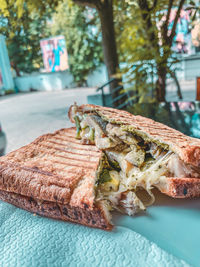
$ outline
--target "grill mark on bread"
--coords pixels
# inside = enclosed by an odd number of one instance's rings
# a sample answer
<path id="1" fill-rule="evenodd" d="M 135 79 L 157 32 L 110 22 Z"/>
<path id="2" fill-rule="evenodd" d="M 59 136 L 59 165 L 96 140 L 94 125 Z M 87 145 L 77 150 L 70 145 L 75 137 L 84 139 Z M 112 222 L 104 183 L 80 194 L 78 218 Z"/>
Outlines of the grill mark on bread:
<path id="1" fill-rule="evenodd" d="M 38 173 L 43 175 L 47 178 L 49 176 L 53 177 L 53 179 L 55 179 L 60 182 L 58 183 L 59 182 L 52 184 L 48 184 L 48 186 L 52 185 L 64 187 L 61 185 L 63 185 L 62 181 L 65 183 L 71 180 L 74 176 L 74 175 L 78 176 L 78 175 L 80 176 L 81 171 L 73 170 L 72 172 L 71 170 L 67 171 L 67 178 L 65 175 L 65 177 L 61 175 L 55 175 L 54 173 L 46 171 L 39 167 L 29 166 L 23 166 L 14 162 L 10 163 L 9 162 L 5 162 L 4 170 L 6 165 L 7 167 L 10 165 L 12 169 L 13 167 L 27 171 L 31 173 Z M 72 197 L 75 188 L 77 188 L 79 183 L 80 183 L 81 179 L 76 179 L 76 183 L 73 183 L 73 187 L 70 188 L 70 194 Z M 85 171 L 83 167 L 82 172 L 82 176 L 84 176 L 85 175 Z M 87 172 L 87 177 L 89 174 L 89 172 Z M 58 170 L 58 168 L 55 169 Z M 54 198 L 55 200 L 55 195 Z M 20 193 L 22 193 L 21 191 Z M 70 174 L 72 175 L 69 175 Z"/>
<path id="2" fill-rule="evenodd" d="M 68 176 L 70 174 L 72 175 L 70 176 L 64 177 L 56 175 L 50 172 L 42 170 L 42 169 L 35 166 L 24 166 L 15 162 L 4 162 L 6 163 L 2 164 L 1 169 L 2 170 L 6 169 L 6 167 L 9 167 L 13 169 L 13 167 L 17 169 L 21 169 L 26 171 L 39 173 L 44 175 L 47 176 L 51 176 L 55 178 L 59 178 L 59 181 L 63 180 L 64 181 L 70 180 L 70 177 L 73 176 L 75 175 L 73 174 L 80 174 L 80 169 L 79 171 L 75 170 L 71 170 L 67 171 Z M 84 174 L 84 169 L 83 172 Z"/>
<path id="3" fill-rule="evenodd" d="M 74 137 L 76 133 L 75 133 L 72 135 L 68 135 L 60 133 L 54 137 L 57 139 L 65 140 L 69 138 L 70 138 L 71 141 L 72 139 L 76 141 L 74 142 L 78 142 L 76 143 L 80 142 L 79 139 L 74 139 Z"/>
<path id="4" fill-rule="evenodd" d="M 95 161 L 85 161 L 84 164 L 81 163 L 82 159 L 78 158 L 75 160 L 71 158 L 59 156 L 53 153 L 48 152 L 48 154 L 46 154 L 46 151 L 40 148 L 40 154 L 35 155 L 35 157 L 31 159 L 33 160 L 37 160 L 41 159 L 43 161 L 49 161 L 52 163 L 56 163 L 67 166 L 84 167 L 82 168 L 92 169 L 98 165 L 98 159 Z M 22 159 L 22 162 L 26 164 L 27 162 L 31 162 L 31 160 L 29 159 Z M 68 161 L 64 161 L 58 160 L 59 157 L 65 160 L 69 160 Z M 15 161 L 15 159 L 12 160 Z"/>
<path id="5" fill-rule="evenodd" d="M 79 156 L 79 154 L 75 154 L 76 158 L 72 157 L 67 157 L 60 155 L 58 155 L 56 150 L 54 149 L 50 150 L 42 147 L 41 145 L 40 147 L 36 146 L 32 151 L 32 153 L 31 153 L 31 149 L 29 152 L 32 154 L 34 155 L 30 156 L 31 155 L 26 155 L 24 150 L 22 148 L 22 150 L 18 152 L 17 160 L 18 162 L 22 161 L 24 165 L 25 164 L 35 161 L 42 160 L 42 162 L 48 161 L 46 162 L 48 162 L 61 164 L 68 167 L 70 166 L 81 167 L 92 169 L 97 166 L 98 162 L 99 162 L 99 158 L 91 156 L 89 157 L 88 155 L 88 160 L 84 160 L 82 159 L 83 155 Z M 10 157 L 10 154 L 13 155 L 12 152 L 11 153 L 7 155 L 7 160 L 16 161 L 16 157 Z M 84 164 L 81 163 L 84 161 Z M 59 160 L 59 159 L 59 158 L 63 160 Z M 72 155 L 74 154 L 69 154 Z"/>
<path id="6" fill-rule="evenodd" d="M 68 136 L 60 135 L 62 136 L 58 135 L 58 138 L 59 136 L 61 140 L 69 142 L 75 144 L 80 144 L 80 141 L 76 139 L 68 138 L 66 137 Z"/>
<path id="7" fill-rule="evenodd" d="M 92 146 L 84 145 L 83 147 L 80 141 L 77 143 L 76 144 L 68 141 L 66 142 L 67 141 L 63 142 L 62 141 L 63 147 L 64 145 L 67 149 L 69 147 L 73 149 L 73 148 L 77 150 L 87 151 L 99 153 L 99 150 L 94 146 L 90 147 Z M 48 141 L 51 140 L 51 136 L 49 139 L 48 137 Z M 57 139 L 58 138 L 53 137 L 53 138 Z M 59 140 L 63 140 L 59 138 L 58 139 Z M 46 141 L 45 139 L 44 141 Z M 35 144 L 37 144 L 36 142 Z"/>
<path id="8" fill-rule="evenodd" d="M 63 128 L 57 131 L 53 134 L 51 135 L 56 135 L 62 133 L 64 133 L 66 135 L 72 134 L 72 137 L 73 139 L 76 133 L 76 128 L 74 127 L 72 127 L 70 128 L 65 129 L 67 128 Z"/>
<path id="9" fill-rule="evenodd" d="M 161 132 L 160 137 L 164 137 L 165 139 L 169 139 L 173 136 L 175 138 L 179 138 L 179 135 L 174 134 L 170 133 L 162 133 Z M 157 131 L 152 131 L 152 130 L 148 132 L 152 135 L 157 135 L 158 134 Z"/>
<path id="10" fill-rule="evenodd" d="M 98 227 L 102 229 L 113 229 L 109 221 L 107 214 L 94 200 L 95 196 L 94 191 L 94 185 L 96 177 L 96 171 L 98 167 L 101 156 L 101 152 L 94 146 L 85 146 L 78 141 L 73 142 L 74 138 L 68 137 L 71 141 L 62 141 L 63 138 L 55 139 L 59 133 L 70 136 L 68 132 L 76 134 L 74 129 L 63 129 L 58 131 L 54 134 L 43 135 L 30 144 L 10 153 L 6 156 L 0 158 L 0 199 L 1 199 L 17 206 L 45 216 L 79 223 L 94 227 Z M 47 141 L 52 138 L 56 144 Z M 57 144 L 61 140 L 64 144 Z"/>
<path id="11" fill-rule="evenodd" d="M 65 175 L 65 176 L 69 174 L 67 173 L 72 173 L 76 174 L 77 172 L 76 166 L 72 165 L 70 165 L 62 166 L 64 165 L 57 162 L 52 165 L 52 161 L 50 160 L 45 160 L 41 165 L 38 159 L 37 159 L 30 162 L 24 163 L 25 166 L 34 167 L 34 166 L 38 166 L 39 169 L 44 170 L 49 170 L 54 173 L 61 173 Z M 82 167 L 82 169 L 80 167 L 79 170 L 84 170 L 86 168 Z M 87 167 L 86 169 L 88 169 Z"/>
<path id="12" fill-rule="evenodd" d="M 160 130 L 160 126 L 156 126 L 153 124 L 151 125 L 147 124 L 143 124 L 142 122 L 137 124 L 141 125 L 143 128 L 148 128 L 148 129 L 156 131 L 158 130 L 158 131 Z M 170 130 L 166 128 L 162 128 L 162 130 L 165 134 L 166 133 L 172 134 L 171 130 Z M 178 136 L 182 137 L 185 135 L 177 131 L 172 133 L 175 134 Z"/>
<path id="13" fill-rule="evenodd" d="M 67 165 L 69 166 L 82 167 L 90 169 L 94 169 L 92 168 L 96 167 L 97 164 L 93 164 L 86 162 L 85 163 L 89 164 L 84 166 L 83 165 L 81 162 L 76 162 L 76 160 L 74 164 L 72 159 L 72 162 L 68 163 L 70 162 L 67 163 L 63 161 L 56 160 L 52 160 L 51 159 L 52 163 L 57 163 L 63 165 L 69 164 Z"/>
<path id="14" fill-rule="evenodd" d="M 54 145 L 61 145 L 61 144 L 50 140 L 50 141 L 45 142 L 47 143 L 42 143 L 41 146 L 43 146 L 47 147 L 51 149 L 56 149 L 56 150 L 68 153 L 75 155 L 87 156 L 88 155 L 88 151 L 86 155 L 86 153 L 82 153 L 71 151 L 70 151 L 66 149 L 62 146 L 62 148 L 61 148 L 57 146 L 51 146 L 47 144 L 50 143 Z M 98 157 L 100 152 L 90 151 L 89 155 L 94 157 Z"/>
<path id="15" fill-rule="evenodd" d="M 62 197 L 58 197 L 58 201 L 62 203 L 69 200 L 80 179 L 82 179 L 87 173 L 87 177 L 91 172 L 85 173 L 85 170 L 80 170 L 75 173 L 67 173 L 66 177 L 57 176 L 33 167 L 22 166 L 18 164 L 11 162 L 4 162 L 0 167 L 0 177 L 4 179 L 0 179 L 0 189 L 6 187 L 6 191 L 9 187 L 10 188 L 8 191 L 19 193 L 25 195 L 37 197 L 42 194 L 44 200 L 54 200 L 54 196 L 45 193 L 46 191 L 50 191 L 47 193 L 51 193 L 51 190 L 49 190 L 52 186 L 55 186 L 55 191 L 59 190 L 61 192 L 56 194 L 61 194 Z M 37 176 L 37 173 L 40 173 L 40 176 Z M 20 186 L 18 185 L 21 180 Z M 9 168 L 9 174 L 7 171 Z M 43 193 L 40 193 L 42 189 Z"/>
<path id="16" fill-rule="evenodd" d="M 14 167 L 10 167 L 9 172 L 5 168 L 0 170 L 0 174 L 4 179 L 4 184 L 1 183 L 2 182 L 0 179 L 0 187 L 3 190 L 9 191 L 37 198 L 40 198 L 40 195 L 44 195 L 42 199 L 47 200 L 54 200 L 54 195 L 57 195 L 58 201 L 62 203 L 63 201 L 65 202 L 69 200 L 71 196 L 70 190 L 76 185 L 76 182 L 82 177 L 77 175 L 76 177 L 73 176 L 74 180 L 67 180 L 55 179 L 55 175 L 54 177 L 47 175 L 41 174 L 39 175 L 35 172 L 21 168 Z"/>
<path id="17" fill-rule="evenodd" d="M 57 178 L 66 180 L 66 176 L 61 175 L 57 172 L 64 172 L 64 170 L 60 168 L 60 169 L 56 167 L 56 176 L 52 170 L 51 166 L 47 164 L 47 165 L 43 163 L 43 166 L 41 166 L 38 164 L 36 165 L 37 162 L 28 162 L 28 164 L 23 166 L 24 165 L 14 162 L 8 162 L 7 165 L 8 167 L 10 164 L 11 168 L 12 166 L 19 167 L 23 169 L 31 172 L 35 172 L 40 173 L 45 175 L 54 176 Z M 72 166 L 67 166 L 67 168 L 72 167 L 71 169 L 66 169 L 67 173 L 67 175 L 71 174 L 73 175 L 81 173 L 80 172 L 80 170 L 78 171 Z M 67 179 L 71 179 L 68 176 L 67 177 Z M 45 169 L 46 166 L 48 170 Z M 84 168 L 82 171 L 84 172 Z M 50 170 L 52 171 L 47 171 Z"/>
<path id="18" fill-rule="evenodd" d="M 45 151 L 44 148 L 48 148 L 51 150 L 47 152 L 49 155 L 52 155 L 56 157 L 59 157 L 63 159 L 68 159 L 80 161 L 88 163 L 88 161 L 91 156 L 89 156 L 81 154 L 81 155 L 77 153 L 76 154 L 72 153 L 68 153 L 71 155 L 69 156 L 66 155 L 67 152 L 56 148 L 57 147 L 52 147 L 47 145 L 43 145 L 42 143 L 41 147 L 43 147 L 43 150 L 40 151 Z M 92 164 L 98 161 L 98 157 L 96 156 L 95 158 L 92 154 L 93 159 L 92 157 L 91 164 Z M 61 152 L 59 151 L 65 152 L 65 155 L 62 155 L 57 152 Z M 72 156 L 74 155 L 75 157 Z"/>
<path id="19" fill-rule="evenodd" d="M 73 144 L 77 144 L 80 145 L 81 144 L 80 140 L 76 139 L 68 138 L 66 136 L 62 135 L 59 135 L 53 138 L 58 139 L 64 141 L 69 142 Z M 94 145 L 94 150 L 98 151 L 98 150 Z"/>
<path id="20" fill-rule="evenodd" d="M 55 152 L 51 152 L 47 149 L 43 148 L 43 146 L 40 146 L 38 149 L 39 153 L 33 158 L 42 158 L 44 161 L 46 157 L 47 159 L 51 157 L 52 162 L 57 162 L 61 164 L 65 164 L 73 166 L 79 166 L 83 167 L 83 164 L 80 162 L 84 161 L 84 167 L 87 168 L 93 168 L 98 163 L 98 159 L 97 157 L 95 161 L 92 161 L 84 160 L 80 157 L 75 159 L 72 157 L 68 157 L 56 154 L 56 149 L 53 149 L 51 150 Z M 68 161 L 61 161 L 57 159 L 60 158 L 61 158 L 65 160 L 70 160 Z"/>

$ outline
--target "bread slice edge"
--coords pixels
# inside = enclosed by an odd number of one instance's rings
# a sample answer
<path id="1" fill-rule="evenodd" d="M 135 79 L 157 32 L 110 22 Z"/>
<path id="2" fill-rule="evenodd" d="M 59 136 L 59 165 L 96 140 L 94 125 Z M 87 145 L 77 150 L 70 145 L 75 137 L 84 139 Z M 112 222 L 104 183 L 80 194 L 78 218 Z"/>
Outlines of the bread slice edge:
<path id="1" fill-rule="evenodd" d="M 77 207 L 72 206 L 68 204 L 62 204 L 54 202 L 48 201 L 43 201 L 11 192 L 0 190 L 0 200 L 7 202 L 15 206 L 23 209 L 38 215 L 59 220 L 61 220 L 76 223 L 95 228 L 106 230 L 112 230 L 113 226 L 110 222 L 104 209 L 102 204 L 98 203 L 92 210 L 87 207 L 83 208 Z"/>

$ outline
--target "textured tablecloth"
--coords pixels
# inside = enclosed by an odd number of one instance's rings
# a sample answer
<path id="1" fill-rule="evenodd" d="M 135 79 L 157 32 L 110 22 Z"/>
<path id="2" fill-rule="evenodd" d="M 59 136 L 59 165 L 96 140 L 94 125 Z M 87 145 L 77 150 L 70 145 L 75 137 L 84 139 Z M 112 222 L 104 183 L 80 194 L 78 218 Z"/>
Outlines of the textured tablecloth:
<path id="1" fill-rule="evenodd" d="M 101 230 L 88 228 L 83 226 L 65 222 L 58 221 L 38 216 L 17 208 L 7 203 L 0 202 L 0 266 L 7 267 L 18 267 L 42 266 L 46 267 L 63 266 L 88 266 L 92 267 L 121 266 L 142 266 L 159 267 L 171 266 L 175 267 L 188 266 L 184 261 L 178 259 L 161 249 L 155 244 L 149 241 L 144 237 L 137 233 L 125 227 L 117 227 L 111 232 L 106 232 Z"/>

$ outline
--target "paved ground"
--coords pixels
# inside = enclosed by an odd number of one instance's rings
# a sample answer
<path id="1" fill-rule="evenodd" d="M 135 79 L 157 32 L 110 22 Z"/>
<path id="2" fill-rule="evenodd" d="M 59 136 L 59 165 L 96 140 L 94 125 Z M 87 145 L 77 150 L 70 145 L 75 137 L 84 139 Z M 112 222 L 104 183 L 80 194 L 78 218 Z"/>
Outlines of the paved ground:
<path id="1" fill-rule="evenodd" d="M 4 131 L 6 132 L 8 141 L 7 152 L 11 151 L 20 147 L 30 142 L 40 135 L 45 133 L 52 132 L 58 129 L 71 126 L 67 116 L 67 112 L 70 105 L 75 101 L 79 104 L 83 103 L 87 103 L 87 95 L 94 93 L 94 89 L 70 89 L 65 91 L 43 92 L 37 92 L 20 95 L 8 96 L 0 98 L 0 121 L 2 125 Z"/>

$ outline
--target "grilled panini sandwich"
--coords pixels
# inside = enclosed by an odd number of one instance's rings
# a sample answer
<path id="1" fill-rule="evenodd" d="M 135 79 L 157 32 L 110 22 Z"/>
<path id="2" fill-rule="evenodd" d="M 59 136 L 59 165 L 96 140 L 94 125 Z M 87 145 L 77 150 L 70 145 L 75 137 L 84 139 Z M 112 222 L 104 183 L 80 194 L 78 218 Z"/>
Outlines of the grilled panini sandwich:
<path id="1" fill-rule="evenodd" d="M 77 131 L 76 138 L 81 139 L 83 144 L 95 144 L 98 149 L 102 151 L 109 165 L 113 167 L 113 170 L 105 169 L 97 182 L 98 186 L 97 191 L 97 199 L 106 201 L 111 209 L 119 209 L 130 215 L 134 214 L 139 210 L 143 210 L 147 206 L 153 203 L 154 199 L 152 188 L 156 187 L 162 192 L 174 198 L 183 198 L 200 196 L 200 140 L 186 136 L 178 131 L 171 128 L 165 125 L 141 116 L 135 116 L 125 111 L 93 105 L 86 105 L 78 106 L 75 104 L 69 109 L 69 116 L 72 122 L 76 124 Z M 142 190 L 147 193 L 145 199 L 143 199 L 144 193 L 141 194 Z"/>
<path id="2" fill-rule="evenodd" d="M 43 135 L 30 144 L 23 147 L 0 158 L 0 199 L 37 214 L 49 217 L 78 223 L 107 230 L 112 229 L 108 208 L 105 201 L 96 200 L 96 181 L 99 173 L 103 167 L 104 162 L 104 158 L 101 152 L 93 145 L 82 145 L 80 141 L 75 138 L 76 130 L 74 128 L 60 130 L 53 134 Z M 107 165 L 107 167 L 111 172 L 112 168 Z"/>

